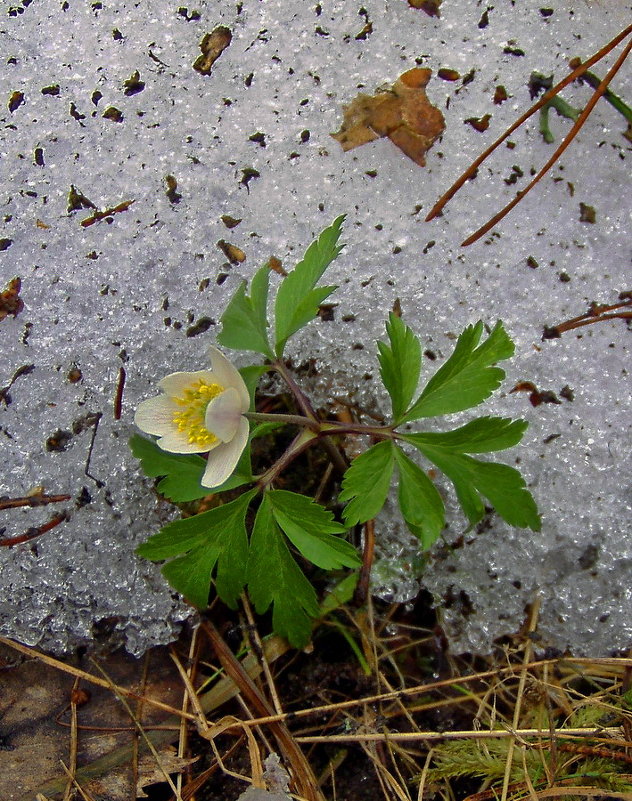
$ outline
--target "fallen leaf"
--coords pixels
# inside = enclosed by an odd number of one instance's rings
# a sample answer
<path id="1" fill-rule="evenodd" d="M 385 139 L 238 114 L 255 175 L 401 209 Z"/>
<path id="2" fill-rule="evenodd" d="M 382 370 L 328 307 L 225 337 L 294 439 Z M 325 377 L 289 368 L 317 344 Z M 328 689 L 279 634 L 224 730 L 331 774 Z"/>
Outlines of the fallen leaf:
<path id="1" fill-rule="evenodd" d="M 273 271 L 284 277 L 288 275 L 287 271 L 283 268 L 281 260 L 274 256 L 271 256 L 267 263 L 268 268 Z"/>
<path id="2" fill-rule="evenodd" d="M 228 229 L 232 229 L 241 223 L 242 219 L 235 218 L 229 215 L 221 215 L 221 219 L 224 224 Z"/>
<path id="3" fill-rule="evenodd" d="M 579 219 L 581 223 L 582 222 L 594 224 L 596 221 L 596 211 L 594 207 L 590 205 L 580 202 L 579 206 L 580 210 L 580 215 Z"/>
<path id="4" fill-rule="evenodd" d="M 18 91 L 14 91 L 11 95 L 8 102 L 8 108 L 11 113 L 17 110 L 18 107 L 24 103 L 24 93 Z"/>
<path id="5" fill-rule="evenodd" d="M 217 244 L 231 264 L 235 265 L 243 262 L 246 258 L 245 252 L 237 246 L 231 244 L 224 240 L 219 240 Z"/>
<path id="6" fill-rule="evenodd" d="M 432 17 L 440 17 L 440 12 L 439 8 L 442 0 L 408 0 L 408 4 L 413 8 L 423 10 L 428 15 Z"/>
<path id="7" fill-rule="evenodd" d="M 491 118 L 491 114 L 485 114 L 483 117 L 477 118 L 474 117 L 465 119 L 464 122 L 472 127 L 479 132 L 483 132 L 487 130 L 489 126 L 489 122 Z"/>
<path id="8" fill-rule="evenodd" d="M 389 90 L 380 90 L 374 95 L 359 94 L 349 105 L 344 107 L 344 118 L 340 130 L 330 135 L 340 143 L 345 152 L 356 147 L 386 136 L 419 166 L 424 166 L 426 153 L 445 128 L 442 112 L 430 103 L 424 90 L 431 77 L 431 69 L 415 68 L 402 74 Z"/>
<path id="9" fill-rule="evenodd" d="M 138 766 L 137 798 L 145 798 L 149 797 L 142 788 L 149 785 L 165 782 L 165 774 L 169 775 L 183 772 L 190 765 L 197 761 L 198 757 L 192 758 L 184 758 L 178 757 L 175 748 L 169 746 L 158 752 L 159 764 L 151 754 L 146 754 L 140 758 Z"/>
<path id="10" fill-rule="evenodd" d="M 493 101 L 495 105 L 500 105 L 508 99 L 508 95 L 506 90 L 503 85 L 497 85 L 494 92 Z"/>
<path id="11" fill-rule="evenodd" d="M 510 393 L 519 392 L 529 392 L 529 400 L 532 406 L 536 407 L 544 403 L 555 404 L 559 404 L 561 403 L 554 391 L 548 390 L 539 390 L 532 382 L 524 381 L 516 384 L 510 391 Z"/>
<path id="12" fill-rule="evenodd" d="M 15 277 L 8 282 L 5 289 L 0 294 L 0 321 L 9 315 L 17 316 L 24 308 L 24 304 L 19 295 L 21 287 L 21 278 Z"/>
<path id="13" fill-rule="evenodd" d="M 167 187 L 167 191 L 165 193 L 167 197 L 171 203 L 176 204 L 181 200 L 182 196 L 181 194 L 177 192 L 177 181 L 174 176 L 169 174 L 165 176 L 165 182 Z"/>
<path id="14" fill-rule="evenodd" d="M 232 38 L 231 30 L 224 26 L 218 26 L 210 33 L 205 34 L 200 43 L 200 48 L 202 53 L 193 64 L 193 68 L 201 74 L 206 75 L 210 75 L 212 66 L 226 48 L 230 45 Z"/>
<path id="15" fill-rule="evenodd" d="M 448 68 L 440 68 L 437 73 L 437 77 L 441 78 L 443 80 L 452 82 L 457 80 L 461 77 L 459 72 L 456 70 Z"/>

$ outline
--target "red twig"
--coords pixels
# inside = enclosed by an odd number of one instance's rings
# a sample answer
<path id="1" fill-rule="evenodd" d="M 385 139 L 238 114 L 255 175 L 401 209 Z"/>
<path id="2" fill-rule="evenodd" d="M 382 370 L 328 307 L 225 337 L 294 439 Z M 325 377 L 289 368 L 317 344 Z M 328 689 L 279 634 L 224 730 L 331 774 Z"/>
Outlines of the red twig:
<path id="1" fill-rule="evenodd" d="M 364 528 L 365 535 L 363 552 L 362 565 L 360 570 L 358 583 L 353 598 L 354 604 L 358 606 L 363 606 L 366 602 L 369 590 L 370 575 L 374 559 L 375 533 L 374 520 L 370 520 L 365 523 Z"/>
<path id="2" fill-rule="evenodd" d="M 583 314 L 551 327 L 545 326 L 542 339 L 548 339 L 559 338 L 564 332 L 603 321 L 615 319 L 632 319 L 632 310 L 626 311 L 618 311 L 622 309 L 629 309 L 632 305 L 632 296 L 630 292 L 621 293 L 620 297 L 624 298 L 620 303 L 609 305 L 591 304 L 588 311 Z"/>
<path id="3" fill-rule="evenodd" d="M 113 207 L 111 207 L 101 211 L 97 210 L 94 214 L 86 218 L 80 222 L 80 225 L 85 228 L 90 226 L 99 221 L 116 213 L 119 213 L 127 210 L 136 200 L 127 200 Z"/>
<path id="4" fill-rule="evenodd" d="M 23 534 L 0 539 L 0 546 L 10 547 L 27 542 L 40 536 L 46 533 L 54 528 L 69 517 L 65 511 L 54 516 L 46 523 L 40 526 L 27 529 Z"/>
<path id="5" fill-rule="evenodd" d="M 0 510 L 4 509 L 26 507 L 36 507 L 69 500 L 71 496 L 66 494 L 58 495 L 45 495 L 41 492 L 33 495 L 16 498 L 0 498 Z"/>
<path id="6" fill-rule="evenodd" d="M 121 420 L 122 406 L 122 400 L 125 383 L 126 375 L 125 369 L 121 366 L 119 369 L 118 378 L 114 403 L 114 420 Z"/>
<path id="7" fill-rule="evenodd" d="M 622 41 L 632 33 L 632 25 L 630 25 L 590 58 L 575 69 L 561 81 L 549 90 L 524 114 L 506 130 L 504 134 L 480 155 L 439 200 L 431 210 L 425 220 L 429 221 L 436 217 L 466 181 L 473 177 L 479 167 L 496 148 L 500 145 L 521 125 L 544 106 L 567 85 L 584 74 L 591 66 L 600 60 Z M 538 174 L 525 189 L 518 193 L 516 197 L 486 224 L 465 240 L 462 245 L 467 246 L 482 236 L 511 210 L 542 177 L 568 146 L 581 128 L 596 103 L 605 91 L 612 78 L 626 59 L 632 47 L 632 42 L 630 42 L 597 88 L 587 105 L 560 146 Z"/>

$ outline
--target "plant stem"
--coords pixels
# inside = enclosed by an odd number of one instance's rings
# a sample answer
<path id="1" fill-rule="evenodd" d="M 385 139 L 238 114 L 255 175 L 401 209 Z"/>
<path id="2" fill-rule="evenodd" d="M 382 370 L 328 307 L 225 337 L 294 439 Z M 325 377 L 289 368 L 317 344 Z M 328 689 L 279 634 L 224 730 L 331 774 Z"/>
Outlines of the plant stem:
<path id="1" fill-rule="evenodd" d="M 311 441 L 317 439 L 327 452 L 332 463 L 342 475 L 348 467 L 348 462 L 335 443 L 331 441 L 330 437 L 345 434 L 366 435 L 381 439 L 395 439 L 398 435 L 389 426 L 372 426 L 334 421 L 321 421 L 311 402 L 296 382 L 286 365 L 280 359 L 272 362 L 272 368 L 278 372 L 290 389 L 303 415 L 254 413 L 245 413 L 247 419 L 257 422 L 279 422 L 299 426 L 303 429 L 297 436 L 283 455 L 266 471 L 258 479 L 259 487 L 265 488 L 304 450 L 308 447 Z"/>
<path id="2" fill-rule="evenodd" d="M 279 359 L 272 363 L 272 367 L 282 376 L 295 398 L 297 403 L 305 415 L 320 426 L 320 421 L 317 414 L 310 401 L 295 381 L 285 364 Z M 337 447 L 329 439 L 325 439 L 320 442 L 326 451 L 332 463 L 341 474 L 344 473 L 348 466 L 347 460 L 341 453 Z"/>
<path id="3" fill-rule="evenodd" d="M 269 486 L 284 469 L 301 453 L 309 446 L 310 442 L 317 437 L 317 433 L 303 429 L 295 438 L 287 449 L 275 463 L 257 478 L 257 484 L 262 490 Z"/>
<path id="4" fill-rule="evenodd" d="M 260 423 L 267 422 L 284 423 L 288 425 L 297 425 L 303 427 L 308 427 L 315 431 L 319 430 L 319 425 L 313 419 L 300 415 L 269 413 L 247 412 L 243 416 L 254 422 Z"/>
<path id="5" fill-rule="evenodd" d="M 632 110 L 624 101 L 608 88 L 603 92 L 603 98 L 613 106 L 618 112 L 622 114 L 629 123 L 632 123 Z M 597 75 L 587 70 L 578 80 L 589 84 L 594 89 L 598 88 L 601 82 Z M 572 59 L 569 65 L 574 69 L 581 65 L 581 59 Z"/>
<path id="6" fill-rule="evenodd" d="M 290 389 L 295 398 L 298 405 L 306 417 L 310 418 L 314 421 L 318 421 L 318 417 L 310 401 L 295 381 L 292 375 L 284 363 L 280 360 L 276 360 L 271 365 L 282 377 Z"/>
<path id="7" fill-rule="evenodd" d="M 345 434 L 367 435 L 379 439 L 396 439 L 400 435 L 388 426 L 373 426 L 333 421 L 327 421 L 320 424 L 320 430 L 318 436 L 333 436 Z"/>

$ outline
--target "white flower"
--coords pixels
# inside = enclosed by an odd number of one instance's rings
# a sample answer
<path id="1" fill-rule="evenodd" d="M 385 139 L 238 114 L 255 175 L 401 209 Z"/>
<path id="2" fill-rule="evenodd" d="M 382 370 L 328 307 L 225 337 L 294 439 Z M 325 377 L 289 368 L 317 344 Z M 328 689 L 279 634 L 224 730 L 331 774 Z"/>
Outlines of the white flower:
<path id="1" fill-rule="evenodd" d="M 212 369 L 193 372 L 178 372 L 168 375 L 158 383 L 163 394 L 140 403 L 135 415 L 135 423 L 143 432 L 160 437 L 156 443 L 163 450 L 174 453 L 209 453 L 207 465 L 201 481 L 202 486 L 213 488 L 222 484 L 233 472 L 248 441 L 249 425 L 243 414 L 248 411 L 250 404 L 249 394 L 241 375 L 219 350 L 211 346 L 209 353 Z"/>

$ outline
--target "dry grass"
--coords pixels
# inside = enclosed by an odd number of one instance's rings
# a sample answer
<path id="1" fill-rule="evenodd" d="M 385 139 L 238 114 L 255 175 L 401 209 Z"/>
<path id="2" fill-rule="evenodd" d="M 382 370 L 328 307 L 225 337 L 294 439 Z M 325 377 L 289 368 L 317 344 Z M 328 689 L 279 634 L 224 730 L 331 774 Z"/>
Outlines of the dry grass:
<path id="1" fill-rule="evenodd" d="M 204 621 L 188 642 L 169 652 L 180 681 L 180 706 L 155 698 L 149 659 L 132 687 L 114 684 L 95 660 L 87 671 L 3 639 L 2 643 L 73 678 L 66 720 L 68 757 L 55 779 L 34 788 L 20 799 L 80 798 L 97 801 L 94 780 L 125 766 L 133 779 L 120 797 L 136 798 L 136 784 L 153 783 L 151 798 L 186 800 L 234 798 L 250 784 L 264 789 L 263 758 L 275 751 L 290 774 L 292 797 L 314 801 L 371 798 L 398 799 L 467 799 L 471 801 L 560 798 L 632 798 L 632 658 L 535 658 L 537 610 L 533 610 L 524 631 L 506 643 L 485 665 L 449 658 L 438 645 L 437 632 L 420 629 L 396 606 L 383 610 L 377 618 L 370 603 L 364 610 L 342 608 L 316 631 L 314 653 L 297 654 L 275 636 L 261 640 L 253 623 L 246 618 L 240 659 L 212 624 Z M 122 705 L 128 720 L 128 743 L 90 762 L 78 758 L 82 743 L 95 729 L 83 729 L 81 705 L 90 684 L 106 689 Z"/>

